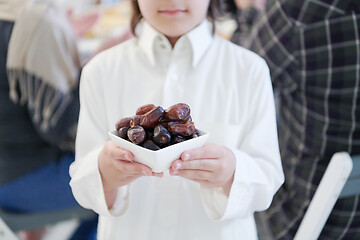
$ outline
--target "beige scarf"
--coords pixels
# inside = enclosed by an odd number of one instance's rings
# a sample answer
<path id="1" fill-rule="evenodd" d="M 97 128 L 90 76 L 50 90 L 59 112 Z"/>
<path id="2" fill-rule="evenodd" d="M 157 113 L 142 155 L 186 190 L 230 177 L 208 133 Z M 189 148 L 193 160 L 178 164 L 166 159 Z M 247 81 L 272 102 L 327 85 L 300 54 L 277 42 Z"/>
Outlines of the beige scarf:
<path id="1" fill-rule="evenodd" d="M 63 109 L 66 104 L 59 108 L 59 101 L 63 101 L 63 97 L 76 87 L 78 83 L 78 76 L 80 69 L 80 63 L 76 45 L 75 35 L 64 14 L 59 9 L 55 2 L 47 0 L 0 0 L 0 19 L 11 21 L 15 21 L 9 44 L 7 60 L 7 68 L 10 90 L 9 94 L 12 101 L 16 103 L 27 104 L 29 108 L 34 110 L 35 115 L 34 120 L 41 121 L 41 125 L 44 132 L 51 125 L 55 124 L 62 113 Z M 54 31 L 50 25 L 55 22 L 58 27 Z M 58 34 L 59 29 L 66 34 Z"/>

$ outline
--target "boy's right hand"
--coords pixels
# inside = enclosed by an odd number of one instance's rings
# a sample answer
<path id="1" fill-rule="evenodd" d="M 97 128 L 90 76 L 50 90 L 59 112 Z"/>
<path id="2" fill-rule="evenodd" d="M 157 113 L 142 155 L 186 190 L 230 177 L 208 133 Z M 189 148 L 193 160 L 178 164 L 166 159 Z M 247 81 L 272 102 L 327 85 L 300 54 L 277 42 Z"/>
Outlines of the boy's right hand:
<path id="1" fill-rule="evenodd" d="M 153 176 L 162 177 L 163 173 L 153 173 L 151 169 L 147 166 L 137 162 L 134 162 L 134 157 L 132 153 L 119 147 L 112 141 L 108 141 L 104 146 L 102 150 L 99 155 L 99 159 L 98 164 L 103 186 L 105 195 L 106 203 L 110 209 L 116 197 L 117 188 L 128 184 L 138 178 L 142 176 Z"/>

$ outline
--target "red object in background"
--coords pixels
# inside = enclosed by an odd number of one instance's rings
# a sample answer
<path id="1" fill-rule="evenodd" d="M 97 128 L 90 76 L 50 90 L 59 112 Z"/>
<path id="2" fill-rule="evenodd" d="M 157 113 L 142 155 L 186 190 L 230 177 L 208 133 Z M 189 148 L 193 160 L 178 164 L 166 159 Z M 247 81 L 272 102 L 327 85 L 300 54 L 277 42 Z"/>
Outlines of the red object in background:
<path id="1" fill-rule="evenodd" d="M 101 52 L 107 49 L 125 41 L 133 37 L 135 37 L 134 36 L 131 31 L 130 28 L 127 28 L 123 33 L 118 36 L 113 37 L 105 40 L 100 46 L 94 53 L 92 56 L 92 57 Z"/>
<path id="2" fill-rule="evenodd" d="M 100 11 L 98 11 L 90 12 L 80 16 L 72 17 L 72 12 L 70 9 L 68 12 L 69 21 L 70 21 L 72 25 L 76 35 L 79 37 L 83 37 L 97 22 L 100 19 L 101 15 Z"/>

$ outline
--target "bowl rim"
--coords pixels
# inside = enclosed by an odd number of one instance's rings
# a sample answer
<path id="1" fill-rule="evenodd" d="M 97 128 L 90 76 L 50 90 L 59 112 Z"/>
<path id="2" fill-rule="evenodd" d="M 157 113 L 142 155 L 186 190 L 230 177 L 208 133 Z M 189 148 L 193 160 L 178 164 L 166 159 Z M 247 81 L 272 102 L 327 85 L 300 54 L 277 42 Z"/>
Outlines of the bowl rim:
<path id="1" fill-rule="evenodd" d="M 125 143 L 125 144 L 139 149 L 144 150 L 151 153 L 158 153 L 166 151 L 173 146 L 180 146 L 177 144 L 188 144 L 189 142 L 189 141 L 200 138 L 208 137 L 209 135 L 209 133 L 204 131 L 200 129 L 196 129 L 200 132 L 201 135 L 200 136 L 195 138 L 189 139 L 185 141 L 178 143 L 162 148 L 158 150 L 154 150 L 148 149 L 139 145 L 133 143 L 129 141 L 122 138 L 118 135 L 118 131 L 115 129 L 111 130 L 107 133 L 110 135 L 110 134 L 116 137 L 121 141 Z"/>

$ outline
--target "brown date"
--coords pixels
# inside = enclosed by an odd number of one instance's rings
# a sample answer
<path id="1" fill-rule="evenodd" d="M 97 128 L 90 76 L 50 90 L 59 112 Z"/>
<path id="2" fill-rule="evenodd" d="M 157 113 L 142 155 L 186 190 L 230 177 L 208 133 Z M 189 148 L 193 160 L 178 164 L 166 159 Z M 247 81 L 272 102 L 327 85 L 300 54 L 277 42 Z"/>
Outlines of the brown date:
<path id="1" fill-rule="evenodd" d="M 159 107 L 156 107 L 145 114 L 143 115 L 141 115 L 140 124 L 142 126 L 145 128 L 150 128 L 155 126 L 163 116 L 164 112 L 164 110 L 161 106 L 157 106 Z"/>
<path id="2" fill-rule="evenodd" d="M 159 122 L 160 124 L 166 128 L 168 128 L 168 121 L 163 121 L 163 120 L 162 118 Z"/>
<path id="3" fill-rule="evenodd" d="M 127 139 L 127 134 L 129 127 L 121 127 L 118 131 L 119 136 L 124 139 Z"/>
<path id="4" fill-rule="evenodd" d="M 146 104 L 148 105 L 144 105 L 140 107 L 136 110 L 136 115 L 143 115 L 156 107 L 155 106 L 154 104 Z"/>
<path id="5" fill-rule="evenodd" d="M 168 120 L 188 120 L 188 119 L 190 116 L 190 108 L 187 104 L 181 103 L 179 103 L 172 106 L 165 110 L 164 118 Z"/>
<path id="6" fill-rule="evenodd" d="M 136 115 L 132 117 L 129 124 L 131 128 L 132 127 L 136 127 L 134 126 L 140 125 L 140 120 L 141 116 L 137 115 Z"/>
<path id="7" fill-rule="evenodd" d="M 129 140 L 135 144 L 142 144 L 140 143 L 144 142 L 146 134 L 144 128 L 140 126 L 136 126 L 131 128 L 130 128 L 127 133 Z"/>
<path id="8" fill-rule="evenodd" d="M 152 139 L 153 135 L 153 129 L 151 128 L 152 129 L 148 129 L 144 130 L 146 131 L 146 139 Z"/>
<path id="9" fill-rule="evenodd" d="M 168 146 L 171 140 L 171 135 L 169 132 L 163 125 L 159 124 L 155 126 L 153 134 L 153 140 L 158 146 L 163 147 L 164 147 Z"/>
<path id="10" fill-rule="evenodd" d="M 179 135 L 175 135 L 172 137 L 171 144 L 174 144 L 186 141 L 188 139 L 183 136 Z"/>
<path id="11" fill-rule="evenodd" d="M 156 151 L 156 150 L 160 150 L 160 147 L 155 144 L 152 140 L 146 140 L 143 144 L 142 146 L 145 148 Z"/>
<path id="12" fill-rule="evenodd" d="M 118 133 L 118 136 L 135 144 L 151 150 L 158 150 L 173 144 L 180 143 L 193 138 L 200 137 L 200 132 L 195 127 L 190 114 L 190 107 L 184 103 L 179 103 L 169 107 L 169 108 L 165 110 L 160 106 L 156 106 L 153 104 L 147 104 L 140 107 L 136 110 L 136 115 L 129 117 L 125 117 L 116 122 L 115 127 Z"/>
<path id="13" fill-rule="evenodd" d="M 122 127 L 127 127 L 131 126 L 129 125 L 132 118 L 133 117 L 127 117 L 120 119 L 117 123 L 116 121 L 115 127 L 117 131 Z"/>
<path id="14" fill-rule="evenodd" d="M 171 134 L 173 134 L 185 136 L 191 136 L 195 131 L 195 126 L 193 122 L 189 121 L 184 121 L 179 123 L 177 122 L 172 122 L 168 123 L 168 129 Z"/>
<path id="15" fill-rule="evenodd" d="M 190 140 L 192 138 L 196 138 L 200 136 L 201 136 L 200 131 L 199 130 L 195 128 L 195 129 L 194 133 L 190 136 Z"/>

